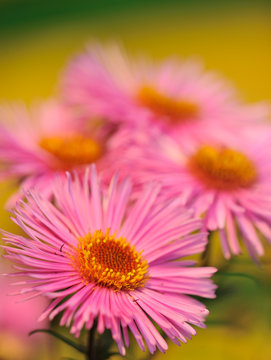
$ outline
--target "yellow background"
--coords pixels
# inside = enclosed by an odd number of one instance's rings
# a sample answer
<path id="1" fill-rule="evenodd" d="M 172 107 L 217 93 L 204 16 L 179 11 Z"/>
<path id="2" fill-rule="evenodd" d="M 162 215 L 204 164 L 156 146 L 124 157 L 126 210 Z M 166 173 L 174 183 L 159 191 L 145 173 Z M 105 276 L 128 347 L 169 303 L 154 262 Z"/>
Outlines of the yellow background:
<path id="1" fill-rule="evenodd" d="M 3 30 L 0 35 L 0 100 L 4 102 L 12 100 L 30 102 L 57 94 L 57 81 L 63 67 L 72 55 L 83 50 L 85 44 L 94 40 L 106 41 L 110 40 L 119 41 L 132 53 L 142 52 L 160 59 L 169 55 L 192 56 L 200 57 L 209 69 L 215 69 L 236 84 L 244 98 L 249 101 L 271 100 L 271 18 L 268 6 L 257 2 L 241 2 L 236 5 L 227 6 L 226 2 L 216 5 L 204 6 L 204 2 L 199 1 L 193 6 L 182 6 L 177 2 L 170 3 L 160 2 L 156 7 L 154 1 L 151 5 L 128 8 L 124 10 L 99 12 L 97 16 L 68 17 L 59 21 L 38 22 L 33 26 Z M 271 360 L 271 323 L 270 266 L 265 266 L 263 270 L 258 268 L 245 257 L 236 265 L 239 271 L 249 271 L 261 280 L 260 284 L 255 284 L 248 279 L 227 278 L 227 282 L 243 289 L 226 296 L 225 300 L 221 299 L 207 304 L 213 313 L 211 319 L 234 319 L 241 326 L 227 326 L 211 325 L 205 330 L 200 330 L 195 338 L 179 348 L 171 343 L 169 352 L 165 355 L 157 354 L 155 359 L 179 359 L 192 360 L 196 359 Z M 58 359 L 62 356 L 72 356 L 77 359 L 84 359 L 64 345 L 58 345 L 59 349 L 46 355 L 44 350 L 33 359 L 40 359 L 46 356 L 51 359 Z M 1 210 L 0 224 L 2 228 L 12 229 L 7 213 Z M 4 203 L 8 196 L 9 184 L 3 184 L 0 202 Z M 138 351 L 138 358 L 143 359 L 143 355 Z"/>

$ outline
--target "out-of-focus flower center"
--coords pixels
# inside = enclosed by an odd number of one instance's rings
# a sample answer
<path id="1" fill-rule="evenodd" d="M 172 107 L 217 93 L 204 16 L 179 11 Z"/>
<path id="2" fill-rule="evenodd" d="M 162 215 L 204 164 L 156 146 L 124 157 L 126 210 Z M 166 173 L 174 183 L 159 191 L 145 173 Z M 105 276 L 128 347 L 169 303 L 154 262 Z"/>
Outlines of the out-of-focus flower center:
<path id="1" fill-rule="evenodd" d="M 125 238 L 116 238 L 114 233 L 112 236 L 108 228 L 104 234 L 100 229 L 79 239 L 79 243 L 73 258 L 74 265 L 86 282 L 93 282 L 100 286 L 111 288 L 116 291 L 125 290 L 132 290 L 144 286 L 147 280 L 147 276 L 148 265 L 146 261 L 142 259 L 141 254 L 134 249 L 134 247 L 129 244 Z"/>
<path id="2" fill-rule="evenodd" d="M 96 161 L 102 154 L 102 148 L 100 144 L 94 140 L 90 138 L 79 135 L 73 135 L 66 137 L 60 137 L 56 136 L 46 137 L 42 138 L 40 142 L 40 147 L 55 156 L 60 162 L 64 167 L 68 167 L 78 165 L 87 164 Z"/>
<path id="3" fill-rule="evenodd" d="M 243 154 L 234 150 L 227 148 L 217 148 L 209 146 L 203 146 L 189 159 L 188 166 L 191 173 L 201 181 L 209 188 L 213 188 L 223 190 L 235 190 L 235 189 L 248 187 L 255 182 L 257 175 L 256 169 L 252 161 Z"/>
<path id="4" fill-rule="evenodd" d="M 168 121 L 172 123 L 176 123 L 191 119 L 197 117 L 199 114 L 199 109 L 197 105 L 193 102 L 187 99 L 180 99 L 168 96 L 164 94 L 159 92 L 155 89 L 150 86 L 142 86 L 137 95 L 137 99 L 140 104 L 148 108 L 156 114 L 156 115 L 166 117 Z"/>

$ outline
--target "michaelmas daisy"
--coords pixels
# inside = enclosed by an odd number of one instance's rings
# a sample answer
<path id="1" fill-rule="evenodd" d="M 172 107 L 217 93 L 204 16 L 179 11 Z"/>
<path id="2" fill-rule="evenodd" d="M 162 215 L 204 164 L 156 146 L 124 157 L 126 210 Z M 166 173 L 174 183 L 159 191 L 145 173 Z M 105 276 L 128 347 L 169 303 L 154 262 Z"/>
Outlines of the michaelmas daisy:
<path id="1" fill-rule="evenodd" d="M 86 52 L 74 59 L 64 72 L 62 80 L 62 93 L 65 100 L 70 104 L 84 112 L 93 111 L 113 122 L 130 124 L 136 127 L 147 127 L 148 131 L 159 129 L 166 132 L 173 132 L 180 131 L 185 133 L 199 134 L 218 124 L 223 125 L 227 128 L 229 124 L 233 124 L 244 121 L 263 121 L 269 114 L 269 107 L 264 103 L 248 105 L 241 101 L 233 86 L 229 85 L 222 77 L 218 76 L 215 72 L 204 70 L 200 61 L 193 59 L 182 60 L 176 59 L 170 59 L 157 63 L 144 58 L 131 58 L 117 46 L 104 46 L 96 44 L 88 48 Z"/>
<path id="2" fill-rule="evenodd" d="M 21 186 L 18 192 L 10 201 L 10 205 L 13 205 L 15 200 L 23 196 L 22 187 L 25 190 L 35 186 L 46 196 L 51 196 L 50 182 L 55 173 L 62 174 L 73 169 L 82 170 L 91 163 L 96 162 L 99 170 L 108 169 L 113 159 L 119 155 L 117 149 L 122 145 L 121 134 L 112 147 L 114 129 L 109 125 L 94 117 L 89 117 L 87 123 L 82 120 L 82 116 L 77 115 L 63 104 L 51 100 L 34 107 L 29 111 L 22 105 L 15 105 L 8 107 L 2 107 L 0 113 L 0 160 L 1 164 L 0 177 L 13 179 Z"/>
<path id="3" fill-rule="evenodd" d="M 192 138 L 159 136 L 148 145 L 146 140 L 126 151 L 121 158 L 123 175 L 129 173 L 139 188 L 145 183 L 154 180 L 160 182 L 163 187 L 162 196 L 167 199 L 180 197 L 183 204 L 194 209 L 196 217 L 202 216 L 205 229 L 209 231 L 219 231 L 221 244 L 225 257 L 229 258 L 232 254 L 237 255 L 242 252 L 238 234 L 241 233 L 244 244 L 253 259 L 264 254 L 264 249 L 259 234 L 260 233 L 271 243 L 271 155 L 269 150 L 270 136 L 270 128 L 254 127 L 254 136 L 247 134 L 246 129 L 239 128 L 239 133 L 232 135 L 221 133 L 198 141 Z"/>
<path id="4" fill-rule="evenodd" d="M 197 230 L 202 226 L 201 221 L 194 219 L 190 212 L 184 209 L 176 198 L 174 201 L 158 201 L 160 186 L 150 183 L 141 194 L 136 202 L 131 201 L 131 184 L 129 180 L 118 182 L 117 176 L 113 177 L 110 186 L 107 190 L 101 190 L 95 168 L 92 166 L 91 173 L 87 170 L 82 182 L 75 172 L 73 178 L 68 174 L 66 179 L 57 177 L 53 184 L 54 192 L 54 204 L 33 191 L 27 195 L 27 202 L 21 201 L 14 212 L 14 220 L 24 231 L 26 235 L 22 236 L 4 232 L 5 241 L 10 246 L 5 246 L 7 257 L 15 262 L 20 275 L 32 278 L 25 282 L 26 288 L 20 292 L 23 294 L 43 295 L 53 300 L 39 319 L 49 317 L 50 321 L 58 314 L 62 312 L 60 325 L 71 326 L 71 334 L 79 335 L 83 327 L 90 329 L 97 317 L 97 327 L 99 334 L 109 328 L 121 354 L 125 355 L 125 345 L 129 346 L 129 330 L 133 335 L 141 349 L 145 349 L 144 340 L 151 354 L 157 348 L 163 352 L 168 349 L 168 345 L 155 326 L 156 323 L 170 339 L 177 344 L 191 338 L 196 332 L 191 325 L 204 327 L 204 320 L 208 312 L 204 305 L 189 296 L 192 295 L 213 298 L 215 286 L 209 278 L 217 269 L 209 267 L 194 267 L 194 261 L 181 259 L 203 251 L 207 242 L 206 233 Z"/>

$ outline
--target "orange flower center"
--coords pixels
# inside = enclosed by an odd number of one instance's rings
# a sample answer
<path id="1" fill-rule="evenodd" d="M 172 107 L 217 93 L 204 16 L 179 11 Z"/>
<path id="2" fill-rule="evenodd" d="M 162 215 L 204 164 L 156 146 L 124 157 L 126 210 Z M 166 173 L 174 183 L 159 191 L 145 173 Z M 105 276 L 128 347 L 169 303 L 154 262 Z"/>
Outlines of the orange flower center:
<path id="1" fill-rule="evenodd" d="M 102 154 L 102 148 L 99 143 L 94 140 L 90 138 L 79 135 L 72 135 L 67 137 L 60 137 L 56 136 L 46 137 L 42 138 L 40 142 L 40 147 L 55 156 L 55 157 L 65 169 L 71 167 L 78 165 L 87 164 L 96 161 Z"/>
<path id="2" fill-rule="evenodd" d="M 137 99 L 140 104 L 148 108 L 152 111 L 159 116 L 163 116 L 167 118 L 169 122 L 174 123 L 178 123 L 184 121 L 189 120 L 199 115 L 199 109 L 197 105 L 193 102 L 187 99 L 179 99 L 171 97 L 159 92 L 155 89 L 150 86 L 142 86 L 137 95 Z"/>
<path id="3" fill-rule="evenodd" d="M 146 261 L 142 259 L 141 254 L 136 251 L 133 246 L 130 245 L 125 238 L 116 238 L 115 234 L 109 235 L 110 230 L 108 229 L 104 234 L 100 229 L 83 237 L 79 238 L 79 242 L 73 258 L 74 265 L 86 282 L 93 282 L 100 286 L 111 288 L 116 291 L 125 290 L 132 290 L 144 286 L 147 280 L 146 274 L 147 274 L 148 265 Z"/>
<path id="4" fill-rule="evenodd" d="M 188 160 L 188 167 L 191 173 L 201 181 L 209 188 L 213 188 L 223 190 L 234 190 L 240 188 L 247 188 L 255 182 L 257 175 L 256 169 L 252 161 L 243 154 L 234 150 L 226 148 L 219 148 L 219 149 L 209 146 L 203 146 Z"/>

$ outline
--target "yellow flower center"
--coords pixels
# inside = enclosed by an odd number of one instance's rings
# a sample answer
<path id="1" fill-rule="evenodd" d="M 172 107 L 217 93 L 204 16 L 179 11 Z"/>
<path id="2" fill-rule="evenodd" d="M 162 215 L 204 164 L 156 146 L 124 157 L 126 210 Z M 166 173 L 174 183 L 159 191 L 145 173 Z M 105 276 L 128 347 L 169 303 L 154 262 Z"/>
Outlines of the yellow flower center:
<path id="1" fill-rule="evenodd" d="M 79 238 L 78 246 L 72 259 L 75 267 L 80 273 L 84 280 L 88 283 L 93 282 L 100 286 L 111 288 L 116 291 L 125 290 L 132 290 L 144 286 L 147 280 L 147 273 L 148 265 L 146 261 L 142 259 L 141 254 L 136 251 L 133 246 L 128 243 L 125 238 L 116 238 L 115 234 L 109 235 L 110 230 L 108 229 L 104 234 L 100 229 L 83 237 Z"/>
<path id="2" fill-rule="evenodd" d="M 176 123 L 191 119 L 199 115 L 199 109 L 197 105 L 193 102 L 187 99 L 181 99 L 173 98 L 164 94 L 159 92 L 150 86 L 142 86 L 137 95 L 137 99 L 140 104 L 148 108 L 152 111 L 157 115 L 166 117 L 168 121 L 172 123 Z"/>
<path id="3" fill-rule="evenodd" d="M 46 137 L 42 138 L 40 142 L 40 147 L 56 157 L 56 159 L 60 162 L 60 166 L 67 168 L 78 165 L 87 164 L 96 161 L 102 154 L 102 148 L 99 143 L 94 140 L 90 138 L 79 135 L 72 135 L 67 137 L 60 137 L 56 136 Z"/>
<path id="4" fill-rule="evenodd" d="M 235 190 L 235 189 L 248 187 L 255 182 L 257 175 L 256 169 L 252 161 L 241 153 L 231 149 L 225 148 L 219 148 L 219 149 L 209 146 L 203 146 L 188 160 L 188 167 L 191 173 L 201 181 L 209 188 L 213 188 L 223 190 Z"/>

